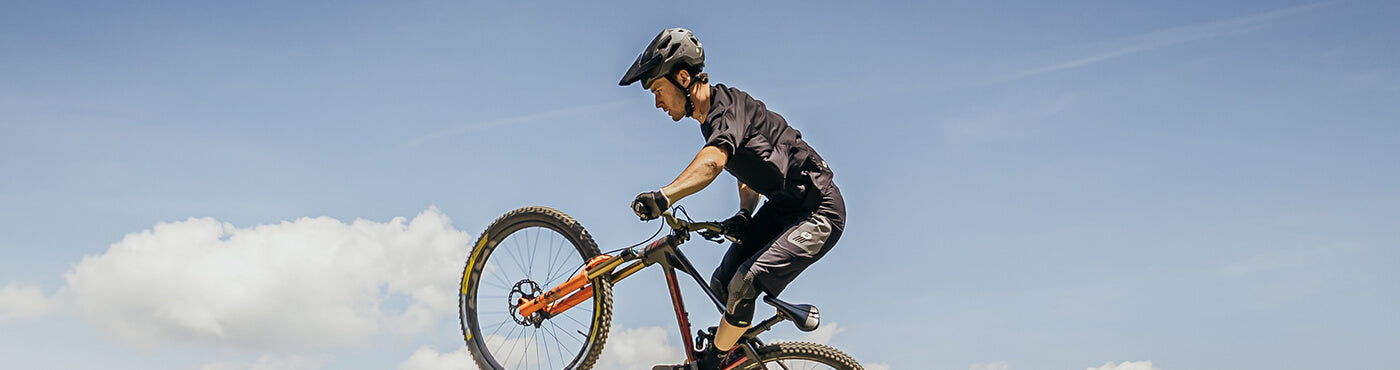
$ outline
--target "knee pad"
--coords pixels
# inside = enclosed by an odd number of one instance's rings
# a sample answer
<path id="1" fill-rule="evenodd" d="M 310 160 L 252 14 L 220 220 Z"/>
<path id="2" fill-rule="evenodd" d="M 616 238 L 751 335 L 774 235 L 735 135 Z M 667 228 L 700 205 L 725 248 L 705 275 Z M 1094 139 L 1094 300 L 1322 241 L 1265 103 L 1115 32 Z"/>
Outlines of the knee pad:
<path id="1" fill-rule="evenodd" d="M 716 276 L 712 276 L 710 283 L 710 288 L 712 292 L 719 301 L 720 302 L 728 302 L 728 297 L 727 282 L 722 281 Z"/>
<path id="2" fill-rule="evenodd" d="M 755 299 L 742 299 L 730 304 L 728 309 L 724 316 L 724 320 L 731 325 L 742 328 L 747 327 L 750 325 L 754 315 L 754 309 Z"/>
<path id="3" fill-rule="evenodd" d="M 753 276 L 747 269 L 741 269 L 729 283 L 725 319 L 729 324 L 739 327 L 745 327 L 750 324 L 754 314 L 754 305 L 758 292 Z"/>

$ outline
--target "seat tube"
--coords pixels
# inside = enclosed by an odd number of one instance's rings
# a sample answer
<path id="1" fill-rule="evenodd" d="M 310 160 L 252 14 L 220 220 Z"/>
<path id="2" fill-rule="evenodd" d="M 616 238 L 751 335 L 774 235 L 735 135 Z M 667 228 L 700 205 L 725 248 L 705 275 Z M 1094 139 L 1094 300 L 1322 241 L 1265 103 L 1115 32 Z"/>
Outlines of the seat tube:
<path id="1" fill-rule="evenodd" d="M 691 327 L 681 294 L 680 287 L 678 283 L 674 269 L 668 266 L 664 270 L 665 275 L 672 299 L 682 339 L 682 345 L 686 350 L 686 354 L 689 362 L 695 362 L 699 357 L 699 353 L 694 349 Z"/>

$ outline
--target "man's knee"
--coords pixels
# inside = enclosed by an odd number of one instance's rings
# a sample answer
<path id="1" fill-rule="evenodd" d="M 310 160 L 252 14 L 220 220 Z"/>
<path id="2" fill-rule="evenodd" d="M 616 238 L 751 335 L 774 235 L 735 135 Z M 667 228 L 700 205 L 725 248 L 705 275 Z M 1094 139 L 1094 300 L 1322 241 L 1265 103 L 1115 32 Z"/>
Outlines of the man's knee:
<path id="1" fill-rule="evenodd" d="M 729 324 L 740 327 L 746 327 L 751 323 L 754 313 L 754 306 L 758 293 L 758 288 L 755 283 L 754 274 L 748 269 L 740 269 L 729 282 L 727 289 L 726 310 L 725 319 Z"/>
<path id="2" fill-rule="evenodd" d="M 719 301 L 727 304 L 728 300 L 728 282 L 720 279 L 718 273 L 712 277 L 710 283 L 710 288 L 712 292 Z"/>

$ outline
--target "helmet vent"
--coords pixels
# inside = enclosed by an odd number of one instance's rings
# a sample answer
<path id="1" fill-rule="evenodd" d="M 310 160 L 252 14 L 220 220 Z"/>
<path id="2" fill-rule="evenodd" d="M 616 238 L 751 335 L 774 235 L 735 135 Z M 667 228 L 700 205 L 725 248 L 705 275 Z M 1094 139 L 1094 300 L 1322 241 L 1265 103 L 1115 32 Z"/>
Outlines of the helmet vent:
<path id="1" fill-rule="evenodd" d="M 679 49 L 680 45 L 679 43 L 675 44 L 672 44 L 666 54 L 668 58 L 675 55 L 677 50 Z"/>

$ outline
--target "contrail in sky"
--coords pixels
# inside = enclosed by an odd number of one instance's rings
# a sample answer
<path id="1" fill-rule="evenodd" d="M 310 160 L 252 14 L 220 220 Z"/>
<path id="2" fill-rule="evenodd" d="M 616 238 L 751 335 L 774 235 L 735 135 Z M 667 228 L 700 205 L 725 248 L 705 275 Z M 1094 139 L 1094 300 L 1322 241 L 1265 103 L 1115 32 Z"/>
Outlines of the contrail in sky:
<path id="1" fill-rule="evenodd" d="M 483 129 L 526 123 L 544 120 L 565 118 L 578 115 L 599 112 L 620 106 L 630 100 L 621 100 L 612 102 L 569 107 L 559 109 L 480 122 L 475 122 L 461 125 L 407 140 L 405 144 L 409 146 L 417 146 L 429 141 L 464 134 Z"/>
<path id="2" fill-rule="evenodd" d="M 1012 74 L 996 82 L 1004 82 L 1026 78 L 1053 72 L 1077 68 L 1119 57 L 1176 45 L 1184 43 L 1251 31 L 1270 22 L 1281 18 L 1311 11 L 1337 2 L 1333 1 L 1298 6 L 1224 20 L 1167 29 L 1125 39 L 1121 42 L 1128 44 L 1117 48 L 1090 56 L 1030 69 Z"/>

